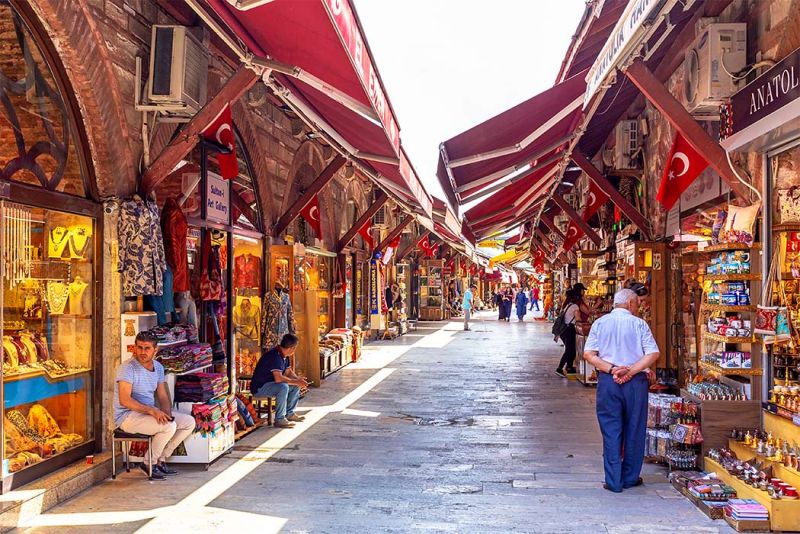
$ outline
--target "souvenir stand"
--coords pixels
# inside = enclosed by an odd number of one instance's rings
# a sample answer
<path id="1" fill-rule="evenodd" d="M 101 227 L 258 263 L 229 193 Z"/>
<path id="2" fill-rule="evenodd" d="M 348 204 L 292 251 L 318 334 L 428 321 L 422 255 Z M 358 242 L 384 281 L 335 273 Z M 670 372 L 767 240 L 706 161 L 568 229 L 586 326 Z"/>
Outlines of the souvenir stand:
<path id="1" fill-rule="evenodd" d="M 400 291 L 400 303 L 399 308 L 395 307 L 392 312 L 392 322 L 397 324 L 398 334 L 402 335 L 408 332 L 409 295 L 409 291 L 411 284 L 411 268 L 409 264 L 405 262 L 395 264 L 395 275 L 394 279 L 398 286 Z"/>
<path id="2" fill-rule="evenodd" d="M 443 276 L 444 260 L 422 260 L 419 267 L 420 273 L 420 319 L 427 321 L 437 321 L 444 320 Z"/>
<path id="3" fill-rule="evenodd" d="M 613 305 L 613 297 L 615 278 L 615 263 L 607 261 L 607 256 L 604 252 L 583 250 L 578 252 L 578 281 L 587 288 L 585 298 L 587 305 L 592 311 L 592 315 L 587 323 L 579 325 L 579 331 L 576 336 L 576 358 L 577 380 L 586 386 L 597 385 L 597 369 L 583 359 L 584 347 L 591 323 L 599 317 L 610 312 Z"/>

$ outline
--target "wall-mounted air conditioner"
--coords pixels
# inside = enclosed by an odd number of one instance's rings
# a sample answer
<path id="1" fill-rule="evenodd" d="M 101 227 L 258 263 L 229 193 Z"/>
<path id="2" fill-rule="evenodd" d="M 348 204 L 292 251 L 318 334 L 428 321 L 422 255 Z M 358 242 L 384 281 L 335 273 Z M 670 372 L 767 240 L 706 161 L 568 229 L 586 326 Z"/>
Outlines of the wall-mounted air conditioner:
<path id="1" fill-rule="evenodd" d="M 205 106 L 207 95 L 208 56 L 201 43 L 184 26 L 156 25 L 152 28 L 148 91 L 147 96 L 149 101 L 154 104 L 166 104 L 176 106 L 186 106 L 189 113 L 195 113 Z"/>
<path id="2" fill-rule="evenodd" d="M 640 142 L 639 133 L 639 120 L 624 120 L 619 122 L 615 128 L 615 143 L 613 157 L 613 168 L 621 170 L 638 168 L 638 164 L 634 156 L 638 151 Z"/>
<path id="3" fill-rule="evenodd" d="M 737 90 L 737 83 L 731 75 L 743 69 L 747 63 L 746 54 L 747 38 L 746 23 L 712 23 L 700 31 L 693 44 L 686 54 L 684 64 L 684 86 L 688 111 L 694 115 L 718 115 L 720 104 Z"/>

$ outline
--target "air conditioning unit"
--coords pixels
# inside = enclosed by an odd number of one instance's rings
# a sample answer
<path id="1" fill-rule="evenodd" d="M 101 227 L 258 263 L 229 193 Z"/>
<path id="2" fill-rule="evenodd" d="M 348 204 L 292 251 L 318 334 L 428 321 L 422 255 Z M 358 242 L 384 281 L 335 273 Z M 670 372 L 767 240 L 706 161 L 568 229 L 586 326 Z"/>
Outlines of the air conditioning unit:
<path id="1" fill-rule="evenodd" d="M 712 23 L 701 31 L 685 56 L 684 67 L 684 86 L 688 112 L 697 115 L 718 115 L 720 105 L 737 90 L 737 84 L 731 75 L 743 69 L 747 65 L 746 54 L 747 36 L 746 23 Z"/>
<path id="2" fill-rule="evenodd" d="M 613 168 L 618 169 L 634 169 L 639 167 L 633 156 L 636 154 L 639 148 L 639 124 L 638 120 L 623 120 L 618 123 L 615 129 L 615 143 L 613 157 Z"/>
<path id="3" fill-rule="evenodd" d="M 576 194 L 572 193 L 568 193 L 564 195 L 565 201 L 569 204 L 574 208 L 576 204 L 577 200 L 577 198 Z"/>
<path id="4" fill-rule="evenodd" d="M 187 113 L 194 114 L 205 105 L 207 97 L 208 56 L 201 43 L 189 32 L 187 27 L 168 25 L 155 25 L 152 29 L 148 87 L 147 96 L 151 103 L 179 107 L 185 105 Z"/>
<path id="5" fill-rule="evenodd" d="M 386 228 L 387 212 L 387 207 L 383 205 L 373 216 L 372 222 L 372 226 L 376 228 Z"/>

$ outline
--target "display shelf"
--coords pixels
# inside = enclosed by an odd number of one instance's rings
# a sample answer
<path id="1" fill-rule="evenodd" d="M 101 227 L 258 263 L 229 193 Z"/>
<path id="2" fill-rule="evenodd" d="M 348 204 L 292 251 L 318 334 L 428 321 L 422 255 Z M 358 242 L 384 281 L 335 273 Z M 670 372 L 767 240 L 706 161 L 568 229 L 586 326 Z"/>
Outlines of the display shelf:
<path id="1" fill-rule="evenodd" d="M 761 279 L 761 275 L 754 273 L 738 273 L 716 274 L 710 274 L 706 273 L 699 276 L 705 280 L 710 280 L 722 282 L 731 281 L 757 281 Z"/>
<path id="2" fill-rule="evenodd" d="M 736 490 L 738 498 L 745 498 L 754 499 L 767 508 L 769 515 L 770 526 L 772 530 L 785 531 L 796 531 L 800 520 L 800 500 L 772 499 L 767 492 L 750 486 L 729 473 L 718 462 L 705 456 L 704 461 L 705 470 L 716 474 L 718 478 Z"/>
<path id="3" fill-rule="evenodd" d="M 166 372 L 171 374 L 175 376 L 181 376 L 195 373 L 200 371 L 204 369 L 208 369 L 213 367 L 213 363 L 205 365 L 193 368 L 194 369 L 185 370 L 181 372 L 167 371 Z"/>
<path id="4" fill-rule="evenodd" d="M 762 369 L 754 368 L 724 368 L 712 363 L 703 361 L 699 361 L 698 364 L 701 368 L 723 375 L 746 376 L 760 376 L 764 373 Z"/>
<path id="5" fill-rule="evenodd" d="M 761 250 L 761 242 L 756 242 L 751 245 L 749 245 L 742 243 L 723 243 L 708 246 L 700 252 L 703 253 L 710 253 L 743 250 Z"/>
<path id="6" fill-rule="evenodd" d="M 705 303 L 701 305 L 701 309 L 705 311 L 716 312 L 751 312 L 756 311 L 757 306 L 751 305 L 735 305 L 728 305 L 706 304 Z"/>
<path id="7" fill-rule="evenodd" d="M 235 432 L 234 437 L 234 441 L 237 441 L 250 434 L 256 430 L 265 426 L 267 426 L 267 421 L 264 419 L 258 419 L 253 426 L 249 427 L 244 430 Z"/>
<path id="8" fill-rule="evenodd" d="M 761 417 L 760 411 L 761 405 L 760 401 L 747 400 L 735 401 L 713 400 L 703 400 L 691 394 L 685 389 L 681 389 L 681 397 L 695 402 L 700 405 L 700 429 L 704 440 L 701 446 L 701 452 L 704 457 L 710 449 L 726 447 L 731 428 L 755 428 L 760 425 Z"/>
<path id="9" fill-rule="evenodd" d="M 796 487 L 800 486 L 800 471 L 786 466 L 772 457 L 768 457 L 759 453 L 754 449 L 739 441 L 729 438 L 728 444 L 728 448 L 735 453 L 738 459 L 743 460 L 748 460 L 754 457 L 760 461 L 765 462 L 773 467 L 773 473 L 775 477 L 780 478 Z"/>
<path id="10" fill-rule="evenodd" d="M 771 227 L 774 232 L 795 232 L 800 231 L 800 223 L 784 223 L 780 224 L 776 224 Z"/>
<path id="11" fill-rule="evenodd" d="M 166 348 L 170 348 L 183 345 L 188 343 L 188 342 L 188 339 L 178 340 L 171 342 L 158 342 L 157 344 L 157 348 L 159 349 Z"/>
<path id="12" fill-rule="evenodd" d="M 87 379 L 79 375 L 88 374 L 89 370 L 75 375 L 67 375 L 52 382 L 44 373 L 22 380 L 4 381 L 4 408 L 8 409 L 12 407 L 35 402 L 60 395 L 80 391 L 87 387 Z"/>
<path id="13" fill-rule="evenodd" d="M 712 333 L 707 331 L 703 332 L 703 338 L 708 340 L 721 342 L 726 343 L 734 344 L 739 343 L 752 343 L 754 342 L 752 337 L 730 337 Z"/>

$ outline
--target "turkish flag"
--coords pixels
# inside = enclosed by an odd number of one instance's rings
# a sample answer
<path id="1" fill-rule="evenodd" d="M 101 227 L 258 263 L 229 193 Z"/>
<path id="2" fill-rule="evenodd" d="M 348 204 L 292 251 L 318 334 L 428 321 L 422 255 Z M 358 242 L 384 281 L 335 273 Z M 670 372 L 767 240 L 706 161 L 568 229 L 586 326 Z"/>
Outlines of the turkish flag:
<path id="1" fill-rule="evenodd" d="M 368 220 L 358 231 L 358 233 L 364 240 L 368 245 L 370 249 L 374 249 L 374 242 L 372 237 L 370 233 L 371 225 Z"/>
<path id="2" fill-rule="evenodd" d="M 708 166 L 708 162 L 697 152 L 693 149 L 680 133 L 678 133 L 667 159 L 659 190 L 656 198 L 663 205 L 665 210 L 670 210 L 679 199 L 681 195 Z"/>
<path id="3" fill-rule="evenodd" d="M 437 243 L 433 245 L 428 249 L 427 254 L 429 257 L 433 257 L 435 258 L 438 253 L 440 247 L 440 243 Z"/>
<path id="4" fill-rule="evenodd" d="M 586 222 L 608 201 L 610 197 L 603 192 L 594 182 L 590 182 L 589 192 L 586 203 L 584 207 L 582 219 Z"/>
<path id="5" fill-rule="evenodd" d="M 573 246 L 577 243 L 584 234 L 583 230 L 573 221 L 570 221 L 565 238 L 563 245 L 563 250 L 567 252 L 571 250 Z"/>
<path id="6" fill-rule="evenodd" d="M 207 140 L 212 141 L 231 150 L 231 154 L 215 154 L 220 168 L 220 173 L 224 179 L 232 179 L 239 175 L 238 162 L 236 154 L 236 147 L 235 138 L 232 125 L 231 107 L 227 103 L 223 109 L 201 133 L 202 137 Z"/>
<path id="7" fill-rule="evenodd" d="M 427 236 L 420 241 L 418 245 L 421 250 L 425 255 L 429 255 L 430 250 L 431 246 L 430 244 L 429 237 Z"/>
<path id="8" fill-rule="evenodd" d="M 305 220 L 314 230 L 316 238 L 322 239 L 319 201 L 317 196 L 315 196 L 312 201 L 301 210 L 300 214 Z"/>

